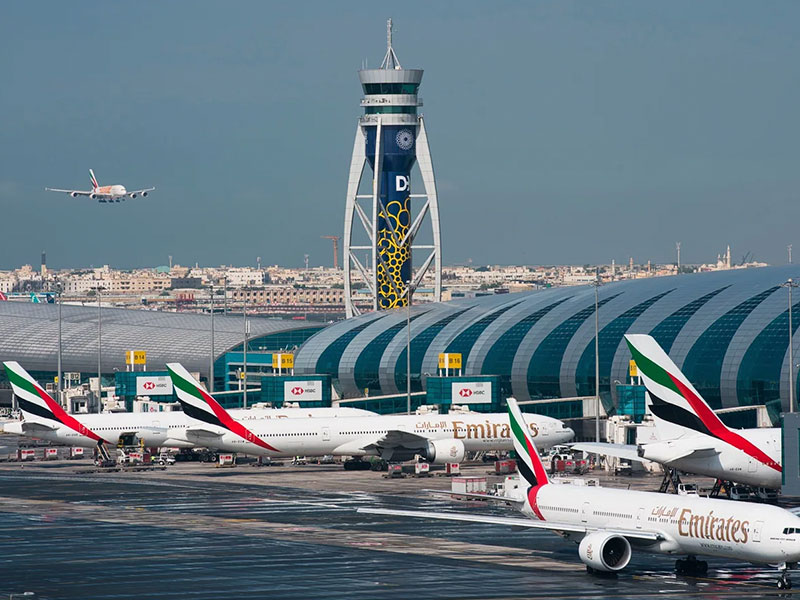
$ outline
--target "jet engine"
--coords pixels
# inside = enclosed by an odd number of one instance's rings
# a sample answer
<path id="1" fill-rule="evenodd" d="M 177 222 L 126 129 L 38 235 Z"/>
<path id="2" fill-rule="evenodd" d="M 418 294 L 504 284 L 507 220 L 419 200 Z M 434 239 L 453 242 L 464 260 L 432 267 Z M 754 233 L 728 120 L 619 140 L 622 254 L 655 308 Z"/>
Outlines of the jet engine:
<path id="1" fill-rule="evenodd" d="M 597 531 L 585 536 L 581 541 L 579 547 L 579 556 L 582 562 L 592 569 L 605 572 L 616 572 L 626 567 L 631 558 L 631 546 L 627 539 L 623 536 L 602 531 Z"/>
<path id="2" fill-rule="evenodd" d="M 70 195 L 71 197 L 75 198 L 79 195 L 75 192 L 71 192 Z"/>
<path id="3" fill-rule="evenodd" d="M 141 193 L 142 197 L 146 197 L 148 196 L 148 192 L 144 191 L 142 192 Z"/>
<path id="4" fill-rule="evenodd" d="M 134 199 L 138 196 L 137 195 L 136 193 L 132 193 L 128 195 L 130 196 L 130 198 Z"/>
<path id="5" fill-rule="evenodd" d="M 92 199 L 96 199 L 97 197 L 97 195 L 93 193 L 88 196 Z"/>
<path id="6" fill-rule="evenodd" d="M 464 460 L 466 451 L 463 441 L 456 439 L 443 439 L 429 441 L 425 452 L 426 459 L 432 464 L 456 463 L 460 463 Z"/>

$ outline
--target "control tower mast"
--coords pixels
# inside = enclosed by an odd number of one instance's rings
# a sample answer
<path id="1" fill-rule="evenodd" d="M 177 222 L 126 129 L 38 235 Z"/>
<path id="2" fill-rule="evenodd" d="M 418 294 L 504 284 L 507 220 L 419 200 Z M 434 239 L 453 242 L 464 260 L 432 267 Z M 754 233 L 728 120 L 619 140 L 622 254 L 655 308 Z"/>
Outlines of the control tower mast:
<path id="1" fill-rule="evenodd" d="M 379 69 L 360 69 L 359 76 L 364 94 L 361 103 L 365 113 L 358 121 L 348 180 L 344 232 L 344 290 L 347 317 L 360 314 L 354 295 L 354 283 L 363 282 L 370 294 L 373 310 L 383 310 L 407 306 L 409 299 L 427 271 L 433 266 L 435 274 L 434 301 L 441 301 L 441 243 L 437 192 L 429 145 L 423 116 L 416 113 L 423 103 L 417 95 L 423 73 L 423 69 L 403 69 L 392 45 L 392 22 L 390 18 L 387 23 L 387 51 Z M 425 193 L 411 194 L 411 171 L 416 161 L 419 167 Z M 372 170 L 371 194 L 358 194 L 366 163 Z M 414 242 L 422 227 L 431 229 L 432 244 L 423 245 Z M 353 239 L 354 229 L 365 231 L 369 245 L 357 245 Z M 411 254 L 419 250 L 424 257 L 417 269 L 413 269 Z M 412 199 L 425 199 L 417 211 L 412 211 Z"/>

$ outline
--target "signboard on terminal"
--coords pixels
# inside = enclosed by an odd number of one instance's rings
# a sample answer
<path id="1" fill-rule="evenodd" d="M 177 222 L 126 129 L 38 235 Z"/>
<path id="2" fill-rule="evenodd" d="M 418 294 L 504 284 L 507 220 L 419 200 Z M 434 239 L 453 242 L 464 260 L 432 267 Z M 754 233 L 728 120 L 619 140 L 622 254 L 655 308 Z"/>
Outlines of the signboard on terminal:
<path id="1" fill-rule="evenodd" d="M 479 404 L 492 402 L 492 382 L 476 382 L 452 382 L 452 402 L 466 404 Z"/>
<path id="2" fill-rule="evenodd" d="M 126 351 L 126 365 L 142 365 L 146 364 L 146 351 Z"/>
<path id="3" fill-rule="evenodd" d="M 322 401 L 322 380 L 310 380 L 308 381 L 284 381 L 284 401 Z"/>
<path id="4" fill-rule="evenodd" d="M 630 360 L 629 363 L 629 372 L 631 377 L 637 377 L 638 375 L 638 369 L 636 364 L 634 360 Z"/>
<path id="5" fill-rule="evenodd" d="M 170 376 L 140 376 L 136 378 L 136 394 L 144 396 L 163 395 L 171 395 L 173 392 L 173 386 Z"/>
<path id="6" fill-rule="evenodd" d="M 292 369 L 294 366 L 294 358 L 293 354 L 289 353 L 272 353 L 272 369 Z"/>
<path id="7" fill-rule="evenodd" d="M 462 369 L 462 354 L 458 353 L 440 353 L 438 357 L 438 369 Z"/>

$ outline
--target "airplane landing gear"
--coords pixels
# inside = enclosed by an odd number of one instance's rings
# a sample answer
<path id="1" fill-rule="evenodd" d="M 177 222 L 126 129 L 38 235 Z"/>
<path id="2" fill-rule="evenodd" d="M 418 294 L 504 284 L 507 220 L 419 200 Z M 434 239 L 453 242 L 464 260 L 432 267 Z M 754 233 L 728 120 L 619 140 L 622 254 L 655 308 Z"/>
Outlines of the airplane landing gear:
<path id="1" fill-rule="evenodd" d="M 785 563 L 780 567 L 781 571 L 781 574 L 777 582 L 778 589 L 783 590 L 788 590 L 792 589 L 792 583 L 788 572 L 791 567 L 791 565 Z"/>
<path id="2" fill-rule="evenodd" d="M 684 575 L 701 576 L 707 574 L 708 568 L 708 563 L 705 561 L 698 561 L 695 557 L 690 555 L 687 559 L 680 559 L 676 560 L 675 567 L 676 573 L 680 575 Z"/>

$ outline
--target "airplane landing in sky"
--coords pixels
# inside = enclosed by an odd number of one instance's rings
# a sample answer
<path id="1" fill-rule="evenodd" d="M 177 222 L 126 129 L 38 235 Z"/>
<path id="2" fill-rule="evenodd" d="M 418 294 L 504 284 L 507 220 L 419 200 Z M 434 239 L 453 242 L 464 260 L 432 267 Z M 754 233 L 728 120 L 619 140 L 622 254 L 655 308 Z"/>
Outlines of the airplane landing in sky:
<path id="1" fill-rule="evenodd" d="M 93 190 L 89 191 L 49 188 L 45 188 L 46 191 L 50 191 L 67 193 L 74 198 L 78 196 L 87 196 L 92 199 L 96 199 L 101 203 L 106 203 L 119 202 L 128 198 L 134 199 L 138 196 L 146 197 L 150 191 L 156 190 L 154 187 L 132 191 L 126 190 L 125 186 L 117 184 L 106 186 L 100 186 L 97 181 L 92 169 L 89 169 L 90 178 Z"/>

